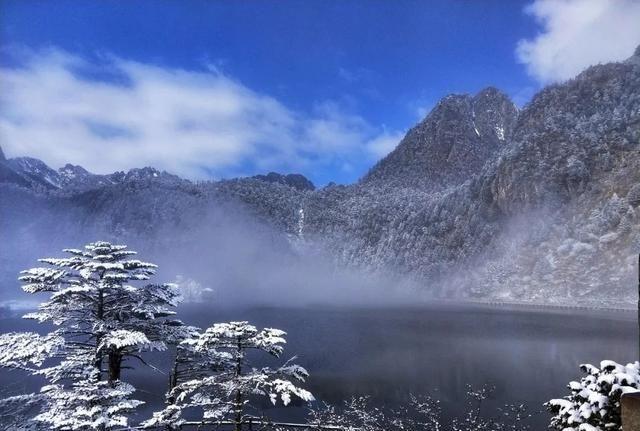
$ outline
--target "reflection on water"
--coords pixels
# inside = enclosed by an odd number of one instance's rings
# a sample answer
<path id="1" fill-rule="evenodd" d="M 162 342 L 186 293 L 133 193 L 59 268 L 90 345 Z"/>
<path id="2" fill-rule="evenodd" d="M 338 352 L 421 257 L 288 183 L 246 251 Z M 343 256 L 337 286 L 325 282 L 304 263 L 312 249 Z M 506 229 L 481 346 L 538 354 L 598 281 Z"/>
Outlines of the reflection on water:
<path id="1" fill-rule="evenodd" d="M 265 308 L 218 310 L 212 307 L 182 309 L 179 314 L 183 320 L 204 327 L 214 322 L 232 320 L 249 320 L 258 326 L 278 327 L 289 333 L 285 357 L 297 355 L 299 363 L 312 373 L 307 387 L 320 399 L 335 404 L 353 395 L 369 394 L 379 403 L 392 406 L 406 400 L 408 393 L 429 393 L 440 399 L 447 415 L 462 412 L 466 383 L 478 386 L 488 382 L 497 388 L 489 409 L 507 402 L 528 404 L 533 410 L 541 410 L 543 401 L 566 394 L 566 383 L 580 376 L 579 363 L 597 363 L 604 358 L 626 363 L 635 360 L 637 355 L 637 326 L 634 313 L 545 311 L 526 311 L 463 305 L 415 308 L 363 309 L 319 308 L 291 309 Z M 150 402 L 149 408 L 161 402 L 166 378 L 160 375 L 153 379 L 139 375 L 131 382 L 141 389 L 141 395 Z M 2 320 L 2 332 L 15 328 L 17 321 Z M 275 416 L 292 415 L 299 418 L 303 409 L 288 412 L 274 411 Z M 544 413 L 537 416 L 536 425 L 543 426 L 549 417 Z M 152 359 L 161 366 L 167 358 L 159 355 Z M 3 373 L 3 379 L 16 379 Z"/>

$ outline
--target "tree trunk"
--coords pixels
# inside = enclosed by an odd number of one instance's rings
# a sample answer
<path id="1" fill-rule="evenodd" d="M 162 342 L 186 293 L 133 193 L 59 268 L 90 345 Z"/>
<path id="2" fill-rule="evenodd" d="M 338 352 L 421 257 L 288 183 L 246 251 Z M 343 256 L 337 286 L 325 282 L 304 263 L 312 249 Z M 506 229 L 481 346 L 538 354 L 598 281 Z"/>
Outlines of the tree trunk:
<path id="1" fill-rule="evenodd" d="M 99 332 L 96 336 L 96 355 L 94 365 L 98 372 L 98 380 L 101 380 L 102 370 L 102 354 L 98 352 L 98 349 L 102 339 L 102 334 Z M 104 293 L 100 288 L 99 293 L 96 317 L 98 320 L 102 320 L 104 315 Z"/>
<path id="2" fill-rule="evenodd" d="M 98 381 L 102 380 L 102 370 L 103 354 L 97 351 L 100 346 L 103 334 L 99 333 L 96 336 L 96 351 L 95 366 L 98 371 Z M 97 319 L 102 320 L 104 319 L 104 293 L 101 288 L 99 291 L 98 306 L 96 315 Z M 106 429 L 106 424 L 101 424 L 98 429 L 102 431 Z M 101 279 L 104 275 L 104 270 L 100 277 Z"/>
<path id="3" fill-rule="evenodd" d="M 108 363 L 109 361 L 109 374 L 108 378 L 111 385 L 116 381 L 120 380 L 121 371 L 123 356 L 121 352 L 117 350 L 109 352 Z"/>
<path id="4" fill-rule="evenodd" d="M 235 399 L 235 431 L 242 431 L 242 400 L 243 402 L 241 389 L 237 389 Z M 242 347 L 240 338 L 238 338 L 237 343 L 237 350 L 236 365 L 235 376 L 239 378 L 242 374 Z"/>
<path id="5" fill-rule="evenodd" d="M 174 361 L 174 365 L 169 377 L 169 389 L 167 394 L 171 394 L 173 389 L 177 386 L 178 382 L 178 354 L 176 351 L 176 356 Z M 175 397 L 169 395 L 166 401 L 170 404 L 173 404 L 175 401 Z"/>
<path id="6" fill-rule="evenodd" d="M 236 409 L 235 414 L 235 431 L 241 431 L 242 429 L 242 395 L 239 389 L 236 393 L 235 406 Z"/>

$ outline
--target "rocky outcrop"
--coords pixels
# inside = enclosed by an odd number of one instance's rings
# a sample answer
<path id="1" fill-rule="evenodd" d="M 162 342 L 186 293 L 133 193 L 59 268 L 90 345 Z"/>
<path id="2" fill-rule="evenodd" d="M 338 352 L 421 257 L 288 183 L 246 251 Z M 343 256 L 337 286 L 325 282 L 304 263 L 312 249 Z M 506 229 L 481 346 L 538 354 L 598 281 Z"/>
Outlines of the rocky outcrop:
<path id="1" fill-rule="evenodd" d="M 397 148 L 375 165 L 363 179 L 362 184 L 373 184 L 397 187 L 411 187 L 434 191 L 461 184 L 480 172 L 485 163 L 495 157 L 496 153 L 509 143 L 518 113 L 517 109 L 507 96 L 494 88 L 487 88 L 474 96 L 466 95 L 451 95 L 441 100 L 424 120 L 408 132 Z"/>

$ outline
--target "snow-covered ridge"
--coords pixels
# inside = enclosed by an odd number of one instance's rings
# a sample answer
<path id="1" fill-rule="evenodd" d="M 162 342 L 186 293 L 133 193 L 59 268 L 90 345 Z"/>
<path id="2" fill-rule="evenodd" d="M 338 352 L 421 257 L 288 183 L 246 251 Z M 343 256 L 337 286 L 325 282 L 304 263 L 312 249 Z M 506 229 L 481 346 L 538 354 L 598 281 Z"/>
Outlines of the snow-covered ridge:
<path id="1" fill-rule="evenodd" d="M 317 190 L 301 190 L 283 182 L 283 176 L 271 176 L 273 181 L 255 178 L 199 183 L 171 179 L 149 168 L 120 175 L 114 183 L 73 199 L 73 206 L 89 220 L 101 220 L 106 231 L 151 236 L 161 227 L 154 225 L 167 220 L 178 225 L 206 208 L 230 201 L 240 204 L 252 216 L 267 222 L 298 246 L 302 229 L 305 245 L 324 249 L 339 265 L 360 268 L 370 272 L 400 273 L 425 282 L 426 289 L 460 298 L 581 304 L 615 298 L 627 304 L 637 302 L 637 254 L 640 250 L 640 96 L 640 67 L 627 62 L 593 66 L 569 82 L 545 88 L 519 113 L 509 99 L 492 88 L 473 96 L 450 96 L 437 105 L 427 118 L 415 127 L 389 156 L 377 164 L 363 180 L 353 185 L 330 185 Z M 128 187 L 127 177 L 153 187 Z"/>
<path id="2" fill-rule="evenodd" d="M 89 190 L 130 181 L 154 180 L 173 181 L 183 181 L 178 177 L 150 167 L 132 169 L 127 172 L 119 172 L 103 175 L 91 173 L 79 165 L 68 164 L 56 170 L 51 168 L 42 161 L 31 157 L 17 157 L 1 162 L 25 181 L 19 185 L 26 184 L 37 190 L 46 190 L 53 191 L 58 190 L 75 192 Z"/>

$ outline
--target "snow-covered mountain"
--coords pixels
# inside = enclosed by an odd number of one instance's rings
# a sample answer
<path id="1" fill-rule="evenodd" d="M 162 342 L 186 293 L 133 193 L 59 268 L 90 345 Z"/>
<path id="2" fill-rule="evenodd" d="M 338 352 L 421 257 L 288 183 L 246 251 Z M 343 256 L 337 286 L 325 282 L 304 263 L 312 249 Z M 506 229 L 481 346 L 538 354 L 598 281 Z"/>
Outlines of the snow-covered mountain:
<path id="1" fill-rule="evenodd" d="M 373 272 L 392 272 L 416 280 L 435 295 L 529 301 L 628 303 L 635 301 L 636 254 L 640 249 L 640 49 L 626 62 L 593 66 L 570 81 L 545 88 L 520 112 L 506 95 L 491 87 L 474 96 L 456 95 L 445 97 L 422 122 L 410 130 L 395 150 L 375 165 L 363 179 L 354 185 L 331 185 L 317 190 L 304 176 L 274 174 L 216 182 L 193 183 L 150 168 L 101 176 L 69 165 L 57 171 L 32 158 L 0 160 L 0 219 L 15 238 L 40 222 L 19 218 L 27 207 L 49 214 L 42 221 L 63 213 L 72 215 L 79 226 L 98 226 L 125 239 L 132 235 L 151 236 L 163 226 L 184 230 L 200 220 L 216 223 L 207 209 L 229 203 L 241 207 L 247 216 L 272 226 L 298 253 L 319 252 L 329 255 L 337 264 Z"/>
<path id="2" fill-rule="evenodd" d="M 304 176 L 300 174 L 290 174 L 284 175 L 274 172 L 270 172 L 265 175 L 257 175 L 252 178 L 264 181 L 273 183 L 277 183 L 289 186 L 299 190 L 305 190 L 312 191 L 316 188 L 314 184 Z"/>
<path id="3" fill-rule="evenodd" d="M 19 157 L 7 161 L 7 163 L 14 171 L 20 175 L 27 181 L 31 183 L 35 186 L 40 186 L 54 189 L 61 188 L 62 186 L 64 176 L 60 172 L 53 169 L 48 166 L 43 162 L 41 160 L 29 157 Z"/>
<path id="4" fill-rule="evenodd" d="M 480 171 L 484 164 L 509 142 L 518 114 L 518 109 L 506 95 L 495 88 L 489 87 L 474 96 L 466 95 L 450 95 L 441 100 L 424 120 L 410 130 L 394 151 L 376 164 L 363 179 L 362 183 L 376 183 L 382 185 L 397 187 L 418 187 L 422 189 L 434 190 L 459 185 Z"/>
<path id="5" fill-rule="evenodd" d="M 66 193 L 75 193 L 130 181 L 155 179 L 165 181 L 182 181 L 179 177 L 150 167 L 132 169 L 127 172 L 117 172 L 106 175 L 93 174 L 82 167 L 78 165 L 67 164 L 57 170 L 53 169 L 40 160 L 32 157 L 19 157 L 15 158 L 0 160 L 0 165 L 6 170 L 12 170 L 11 178 L 15 181 L 9 180 L 5 181 L 27 186 L 35 191 L 58 191 Z"/>

